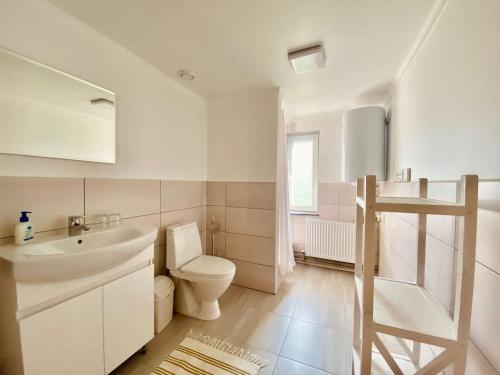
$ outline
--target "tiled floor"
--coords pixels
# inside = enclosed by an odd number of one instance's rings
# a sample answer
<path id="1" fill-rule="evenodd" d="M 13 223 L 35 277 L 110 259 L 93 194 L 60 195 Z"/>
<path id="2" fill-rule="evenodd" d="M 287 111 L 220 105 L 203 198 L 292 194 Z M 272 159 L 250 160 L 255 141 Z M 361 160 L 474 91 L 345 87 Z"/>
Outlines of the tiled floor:
<path id="1" fill-rule="evenodd" d="M 201 321 L 176 314 L 169 326 L 150 342 L 147 354 L 136 354 L 113 373 L 113 375 L 148 375 L 174 348 L 184 337 L 187 331 L 191 329 L 224 339 L 235 345 L 245 347 L 269 360 L 269 365 L 261 371 L 261 375 L 306 375 L 333 374 L 342 375 L 350 373 L 353 309 L 352 304 L 354 283 L 352 273 L 330 270 L 309 266 L 297 265 L 295 271 L 283 283 L 277 295 L 272 295 L 233 285 L 228 290 L 220 299 L 222 315 L 219 319 L 212 321 Z M 469 362 L 467 374 L 489 374 L 487 364 L 472 348 L 471 353 L 473 357 Z M 379 355 L 374 355 L 374 374 L 390 374 L 391 372 Z M 400 365 L 405 373 L 413 373 L 414 369 L 410 362 L 401 360 Z"/>

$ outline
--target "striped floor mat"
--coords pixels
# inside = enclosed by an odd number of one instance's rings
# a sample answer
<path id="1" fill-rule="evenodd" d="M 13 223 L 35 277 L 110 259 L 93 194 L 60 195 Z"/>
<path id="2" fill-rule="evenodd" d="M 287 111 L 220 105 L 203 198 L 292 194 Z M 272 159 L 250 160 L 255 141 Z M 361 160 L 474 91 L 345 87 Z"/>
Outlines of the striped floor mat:
<path id="1" fill-rule="evenodd" d="M 201 334 L 197 334 L 190 330 L 184 340 L 164 360 L 150 375 L 239 375 L 254 375 L 258 374 L 259 370 L 267 365 L 267 361 L 258 356 L 240 348 L 234 346 L 227 342 L 220 340 Z"/>

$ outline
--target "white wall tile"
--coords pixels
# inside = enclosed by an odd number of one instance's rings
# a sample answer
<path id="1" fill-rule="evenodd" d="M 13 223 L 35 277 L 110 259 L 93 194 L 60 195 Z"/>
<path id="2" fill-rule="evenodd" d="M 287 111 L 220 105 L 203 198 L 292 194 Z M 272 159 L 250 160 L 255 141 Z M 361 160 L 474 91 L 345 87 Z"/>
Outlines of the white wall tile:
<path id="1" fill-rule="evenodd" d="M 455 249 L 431 236 L 427 235 L 426 238 L 426 257 L 425 280 L 425 284 L 441 302 L 445 308 L 450 309 L 452 298 L 452 288 L 454 269 Z"/>
<path id="2" fill-rule="evenodd" d="M 479 200 L 478 221 L 476 259 L 499 274 L 500 272 L 500 186 L 500 182 L 479 182 Z"/>
<path id="3" fill-rule="evenodd" d="M 452 216 L 432 215 L 428 215 L 427 220 L 427 233 L 451 246 L 455 247 L 455 231 L 456 217 Z M 446 201 L 455 202 L 457 201 L 457 183 L 453 182 L 437 183 L 431 183 L 428 184 L 428 198 Z"/>
<path id="4" fill-rule="evenodd" d="M 476 262 L 474 293 L 471 328 L 471 337 L 483 353 L 492 363 L 498 372 L 500 372 L 500 346 L 497 341 L 500 336 L 500 300 L 499 296 L 500 286 L 500 275 L 490 270 Z"/>

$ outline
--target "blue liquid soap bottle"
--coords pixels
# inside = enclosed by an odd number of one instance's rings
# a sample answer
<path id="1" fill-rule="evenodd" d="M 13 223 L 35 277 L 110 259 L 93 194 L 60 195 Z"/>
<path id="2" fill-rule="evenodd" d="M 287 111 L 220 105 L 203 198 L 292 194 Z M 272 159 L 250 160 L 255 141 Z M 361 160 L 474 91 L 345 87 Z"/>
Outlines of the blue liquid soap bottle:
<path id="1" fill-rule="evenodd" d="M 31 224 L 27 215 L 31 211 L 21 211 L 21 216 L 18 223 L 15 228 L 15 243 L 18 245 L 22 245 L 28 242 L 34 238 L 33 232 L 33 228 Z"/>

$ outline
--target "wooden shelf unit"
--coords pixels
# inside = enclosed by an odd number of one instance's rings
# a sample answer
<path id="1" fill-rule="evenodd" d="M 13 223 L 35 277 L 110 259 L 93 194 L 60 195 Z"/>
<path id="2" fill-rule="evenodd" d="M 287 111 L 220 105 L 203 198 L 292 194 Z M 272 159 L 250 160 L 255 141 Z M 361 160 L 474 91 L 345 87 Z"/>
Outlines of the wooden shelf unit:
<path id="1" fill-rule="evenodd" d="M 461 177 L 460 184 L 459 203 L 453 203 L 427 199 L 427 179 L 419 179 L 419 198 L 393 197 L 376 197 L 376 176 L 368 176 L 357 180 L 355 290 L 353 344 L 353 374 L 371 375 L 372 365 L 372 344 L 376 346 L 394 374 L 403 374 L 396 361 L 385 345 L 380 335 L 385 334 L 414 341 L 413 350 L 408 354 L 416 367 L 416 374 L 436 374 L 452 363 L 454 374 L 465 374 L 466 353 L 469 336 L 474 277 L 478 190 L 478 177 L 474 175 L 466 175 Z M 377 245 L 375 239 L 376 212 L 418 213 L 417 279 L 415 283 L 392 280 L 375 276 L 374 267 Z M 449 313 L 425 286 L 426 221 L 427 214 L 461 216 L 459 228 L 462 233 L 455 270 L 456 274 L 456 287 L 453 314 Z M 423 367 L 419 367 L 421 343 L 442 347 L 443 351 Z"/>

